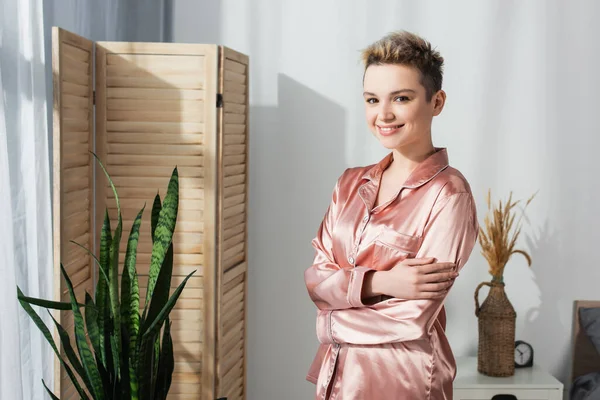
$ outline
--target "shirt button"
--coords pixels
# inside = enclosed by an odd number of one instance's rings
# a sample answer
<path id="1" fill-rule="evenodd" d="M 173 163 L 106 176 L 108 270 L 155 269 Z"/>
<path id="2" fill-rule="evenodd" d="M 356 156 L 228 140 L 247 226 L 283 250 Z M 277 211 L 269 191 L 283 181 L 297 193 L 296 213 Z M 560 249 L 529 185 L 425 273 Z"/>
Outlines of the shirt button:
<path id="1" fill-rule="evenodd" d="M 354 258 L 350 256 L 348 259 L 348 262 L 353 265 L 355 260 L 354 259 Z"/>
<path id="2" fill-rule="evenodd" d="M 363 218 L 363 222 L 367 222 L 369 220 L 369 216 L 367 215 Z"/>

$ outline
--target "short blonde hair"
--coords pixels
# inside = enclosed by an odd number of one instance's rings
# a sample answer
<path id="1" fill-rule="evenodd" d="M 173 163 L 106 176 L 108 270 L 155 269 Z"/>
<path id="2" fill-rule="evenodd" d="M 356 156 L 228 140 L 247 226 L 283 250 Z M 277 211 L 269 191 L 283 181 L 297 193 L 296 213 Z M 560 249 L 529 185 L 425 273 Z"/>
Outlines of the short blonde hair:
<path id="1" fill-rule="evenodd" d="M 420 71 L 422 77 L 421 82 L 425 89 L 429 101 L 434 94 L 442 88 L 443 72 L 444 59 L 437 50 L 433 49 L 429 42 L 417 35 L 406 31 L 399 31 L 388 34 L 362 51 L 362 59 L 364 63 L 365 72 L 370 65 L 397 64 L 413 67 Z"/>

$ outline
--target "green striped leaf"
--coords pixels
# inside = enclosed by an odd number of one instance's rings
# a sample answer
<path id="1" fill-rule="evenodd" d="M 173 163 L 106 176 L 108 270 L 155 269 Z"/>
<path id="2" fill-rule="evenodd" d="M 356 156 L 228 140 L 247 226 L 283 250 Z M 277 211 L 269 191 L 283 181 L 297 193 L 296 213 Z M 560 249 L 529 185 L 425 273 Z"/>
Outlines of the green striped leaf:
<path id="1" fill-rule="evenodd" d="M 101 350 L 99 337 L 98 318 L 98 312 L 91 296 L 86 292 L 86 299 L 85 318 L 86 326 L 89 338 L 97 358 L 100 358 Z"/>
<path id="2" fill-rule="evenodd" d="M 81 377 L 83 382 L 89 391 L 92 392 L 92 388 L 90 382 L 84 369 L 80 361 L 74 351 L 70 341 L 70 338 L 67 332 L 55 319 L 50 312 L 48 312 L 56 327 L 60 338 L 63 349 L 66 355 L 68 360 L 74 369 L 77 374 Z"/>
<path id="3" fill-rule="evenodd" d="M 146 303 L 150 302 L 163 261 L 172 239 L 175 228 L 178 210 L 179 189 L 178 174 L 177 167 L 173 171 L 168 187 L 167 193 L 162 206 L 155 231 L 155 239 L 153 246 L 150 266 L 146 299 Z"/>
<path id="4" fill-rule="evenodd" d="M 154 343 L 158 335 L 155 334 L 140 338 L 139 363 L 137 369 L 137 374 L 139 378 L 138 383 L 139 387 L 138 392 L 139 399 L 152 399 L 152 379 L 154 352 Z"/>
<path id="5" fill-rule="evenodd" d="M 24 296 L 18 296 L 18 299 L 26 302 L 32 305 L 39 306 L 48 309 L 63 310 L 67 310 L 65 311 L 71 310 L 71 303 L 63 302 L 58 302 L 35 298 Z M 85 304 L 78 304 L 79 307 L 85 307 Z"/>
<path id="6" fill-rule="evenodd" d="M 71 369 L 61 356 L 59 351 L 55 343 L 52 335 L 47 327 L 37 313 L 33 309 L 30 304 L 20 299 L 25 296 L 17 285 L 17 291 L 19 299 L 19 302 L 22 307 L 30 317 L 48 342 L 55 353 L 61 364 L 64 368 L 78 393 L 84 400 L 89 400 L 89 398 L 83 390 Z"/>
<path id="7" fill-rule="evenodd" d="M 116 352 L 117 357 L 121 353 L 121 335 L 120 310 L 118 292 L 118 275 L 119 249 L 122 231 L 122 218 L 119 197 L 115 186 L 110 176 L 105 167 L 96 154 L 92 153 L 97 160 L 104 173 L 107 178 L 115 197 L 115 201 L 117 206 L 118 221 L 110 248 L 109 259 L 110 259 L 108 272 L 109 284 L 108 289 L 110 301 L 111 312 L 111 316 L 113 320 L 113 326 L 114 330 L 111 336 L 111 344 L 117 348 L 112 350 Z M 113 355 L 114 364 L 116 376 L 120 379 L 119 359 Z"/>
<path id="8" fill-rule="evenodd" d="M 126 321 L 128 337 L 128 350 L 129 362 L 134 366 L 136 363 L 136 355 L 137 339 L 140 325 L 139 304 L 140 300 L 138 279 L 137 278 L 136 265 L 137 247 L 139 239 L 139 234 L 143 213 L 145 208 L 145 204 L 138 214 L 132 226 L 128 241 L 124 266 L 123 268 L 121 288 L 121 317 L 123 321 Z M 123 374 L 128 373 L 130 392 L 137 392 L 137 378 L 134 367 L 128 365 L 128 371 L 124 371 Z"/>
<path id="9" fill-rule="evenodd" d="M 167 318 L 164 326 L 161 350 L 159 360 L 159 368 L 157 374 L 157 382 L 154 400 L 166 400 L 168 392 L 170 388 L 174 366 L 173 344 L 170 332 L 171 324 L 169 318 Z"/>
<path id="10" fill-rule="evenodd" d="M 100 266 L 101 266 L 100 262 L 96 256 L 87 248 L 81 244 L 72 240 L 70 240 L 70 242 L 78 246 L 87 252 L 94 260 L 97 266 L 98 266 L 102 276 L 106 281 L 108 284 L 108 278 L 105 272 Z"/>
<path id="11" fill-rule="evenodd" d="M 162 207 L 161 202 L 160 195 L 157 193 L 154 200 L 151 215 L 151 232 L 152 242 L 156 241 L 155 240 L 155 233 L 156 227 L 158 223 L 159 215 Z"/>
<path id="12" fill-rule="evenodd" d="M 142 338 L 153 337 L 159 331 L 162 325 L 175 305 L 178 299 L 188 280 L 196 271 L 195 269 L 194 271 L 187 275 L 183 282 L 178 286 L 165 305 L 154 320 L 148 324 L 146 329 L 141 331 Z"/>
<path id="13" fill-rule="evenodd" d="M 106 276 L 106 280 L 100 279 L 97 284 L 96 293 L 96 307 L 98 311 L 99 342 L 101 351 L 100 356 L 102 363 L 107 370 L 111 370 L 113 365 L 109 365 L 106 352 L 107 342 L 106 338 L 108 334 L 108 326 L 110 318 L 108 291 L 108 273 L 110 258 L 110 249 L 112 238 L 110 219 L 108 213 L 108 209 L 106 209 L 100 237 L 100 253 L 99 268 L 102 274 Z"/>
<path id="14" fill-rule="evenodd" d="M 169 298 L 171 286 L 171 279 L 173 267 L 173 260 L 174 254 L 173 243 L 171 243 L 166 254 L 161 268 L 158 277 L 154 293 L 152 297 L 147 317 L 145 320 L 146 326 L 154 320 L 166 304 Z"/>
<path id="15" fill-rule="evenodd" d="M 44 387 L 51 398 L 53 400 L 60 400 L 59 398 L 55 396 L 47 386 L 45 383 L 45 382 L 42 378 L 42 382 Z"/>
<path id="16" fill-rule="evenodd" d="M 104 398 L 102 383 L 93 355 L 89 348 L 86 338 L 84 327 L 83 317 L 78 307 L 72 284 L 61 262 L 61 271 L 65 280 L 70 295 L 72 306 L 72 310 L 74 315 L 75 329 L 75 337 L 81 361 L 92 388 L 91 392 L 96 400 L 100 400 Z"/>

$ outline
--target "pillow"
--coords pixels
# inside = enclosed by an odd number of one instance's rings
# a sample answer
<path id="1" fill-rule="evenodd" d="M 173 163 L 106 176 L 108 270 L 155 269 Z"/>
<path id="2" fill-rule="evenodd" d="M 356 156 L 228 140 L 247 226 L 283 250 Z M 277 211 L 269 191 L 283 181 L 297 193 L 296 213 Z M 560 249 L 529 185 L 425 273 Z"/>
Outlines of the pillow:
<path id="1" fill-rule="evenodd" d="M 580 308 L 580 320 L 582 328 L 590 339 L 597 350 L 598 354 L 600 354 L 600 307 L 592 308 L 584 308 Z"/>

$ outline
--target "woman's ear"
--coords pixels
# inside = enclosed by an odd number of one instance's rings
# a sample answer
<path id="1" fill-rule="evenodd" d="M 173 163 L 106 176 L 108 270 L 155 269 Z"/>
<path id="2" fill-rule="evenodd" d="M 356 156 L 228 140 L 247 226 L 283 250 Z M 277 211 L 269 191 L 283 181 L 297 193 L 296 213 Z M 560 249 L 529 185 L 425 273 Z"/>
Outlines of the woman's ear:
<path id="1" fill-rule="evenodd" d="M 434 106 L 433 111 L 434 111 L 433 115 L 436 116 L 440 114 L 445 104 L 446 98 L 446 94 L 443 90 L 439 90 L 433 97 Z"/>

